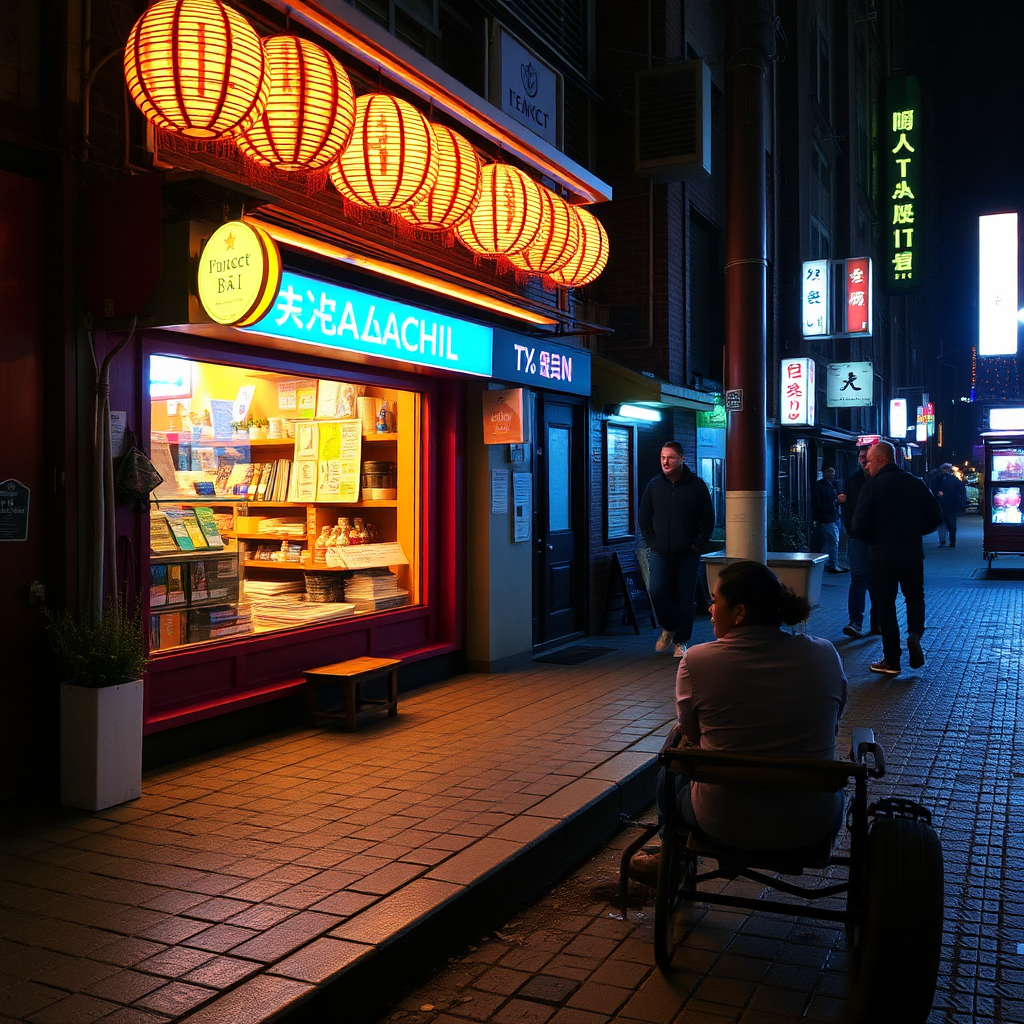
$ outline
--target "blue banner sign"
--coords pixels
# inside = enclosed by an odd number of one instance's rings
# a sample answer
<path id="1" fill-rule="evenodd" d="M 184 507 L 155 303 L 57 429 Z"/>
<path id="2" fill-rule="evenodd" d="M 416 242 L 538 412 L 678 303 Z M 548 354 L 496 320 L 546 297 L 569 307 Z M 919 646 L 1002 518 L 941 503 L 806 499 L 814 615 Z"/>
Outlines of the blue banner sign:
<path id="1" fill-rule="evenodd" d="M 498 330 L 494 334 L 493 351 L 493 379 L 526 385 L 531 387 L 589 396 L 591 383 L 591 359 L 588 351 Z"/>
<path id="2" fill-rule="evenodd" d="M 286 270 L 283 274 L 279 293 L 269 313 L 245 331 L 339 350 L 354 352 L 462 373 L 491 377 L 493 329 L 365 293 Z"/>

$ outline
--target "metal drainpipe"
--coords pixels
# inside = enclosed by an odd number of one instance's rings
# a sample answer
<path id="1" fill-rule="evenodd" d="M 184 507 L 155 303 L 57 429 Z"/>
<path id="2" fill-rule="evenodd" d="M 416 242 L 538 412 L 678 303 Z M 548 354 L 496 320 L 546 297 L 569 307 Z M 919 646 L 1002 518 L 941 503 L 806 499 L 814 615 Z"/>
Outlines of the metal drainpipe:
<path id="1" fill-rule="evenodd" d="M 765 128 L 766 62 L 772 30 L 771 10 L 766 0 L 727 0 L 725 89 L 726 119 L 726 343 L 727 389 L 742 392 L 742 409 L 728 413 L 726 445 L 726 555 L 766 562 L 766 378 L 767 302 Z"/>

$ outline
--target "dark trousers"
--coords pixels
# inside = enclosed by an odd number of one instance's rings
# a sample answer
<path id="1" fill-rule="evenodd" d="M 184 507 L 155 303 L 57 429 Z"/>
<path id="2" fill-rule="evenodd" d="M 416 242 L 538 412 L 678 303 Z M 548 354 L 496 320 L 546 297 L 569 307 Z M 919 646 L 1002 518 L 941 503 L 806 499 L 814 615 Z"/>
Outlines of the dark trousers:
<path id="1" fill-rule="evenodd" d="M 957 513 L 945 510 L 941 510 L 943 524 L 946 528 L 948 532 L 948 539 L 951 546 L 956 544 L 957 522 Z"/>
<path id="2" fill-rule="evenodd" d="M 923 562 L 920 558 L 890 561 L 870 560 L 870 570 L 873 587 L 873 597 L 878 603 L 878 618 L 883 640 L 883 658 L 893 666 L 899 666 L 901 657 L 901 643 L 896 607 L 897 590 L 902 591 L 906 605 L 908 634 L 920 637 L 925 629 L 925 610 Z"/>
<path id="3" fill-rule="evenodd" d="M 649 576 L 651 601 L 657 619 L 662 629 L 672 632 L 674 643 L 685 644 L 691 638 L 695 611 L 695 589 L 701 554 L 692 551 L 671 557 L 666 557 L 651 550 L 649 557 Z"/>
<path id="4" fill-rule="evenodd" d="M 850 623 L 859 629 L 863 626 L 866 598 L 870 596 L 870 629 L 878 628 L 877 603 L 871 577 L 868 547 L 865 541 L 849 537 L 847 551 L 850 573 L 850 582 L 848 598 L 848 611 Z"/>

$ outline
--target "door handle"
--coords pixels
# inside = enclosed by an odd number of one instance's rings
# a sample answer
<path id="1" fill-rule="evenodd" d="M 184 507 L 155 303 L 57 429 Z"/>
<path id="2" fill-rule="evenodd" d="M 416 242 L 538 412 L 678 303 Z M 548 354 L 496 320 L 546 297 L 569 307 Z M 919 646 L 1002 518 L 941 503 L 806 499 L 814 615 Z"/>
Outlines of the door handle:
<path id="1" fill-rule="evenodd" d="M 554 546 L 551 544 L 546 544 L 546 546 L 547 550 L 552 551 L 554 550 Z"/>

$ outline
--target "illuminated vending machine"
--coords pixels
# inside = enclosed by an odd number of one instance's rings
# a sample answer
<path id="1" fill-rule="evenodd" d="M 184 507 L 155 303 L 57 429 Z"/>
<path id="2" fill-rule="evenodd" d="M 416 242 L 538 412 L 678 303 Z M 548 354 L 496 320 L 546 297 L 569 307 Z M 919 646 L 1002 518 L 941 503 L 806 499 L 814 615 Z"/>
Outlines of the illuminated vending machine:
<path id="1" fill-rule="evenodd" d="M 985 453 L 984 489 L 979 502 L 984 524 L 983 553 L 990 568 L 994 557 L 1007 554 L 1024 554 L 1024 514 L 1021 503 L 1024 486 L 1024 431 L 996 431 L 983 434 Z"/>

